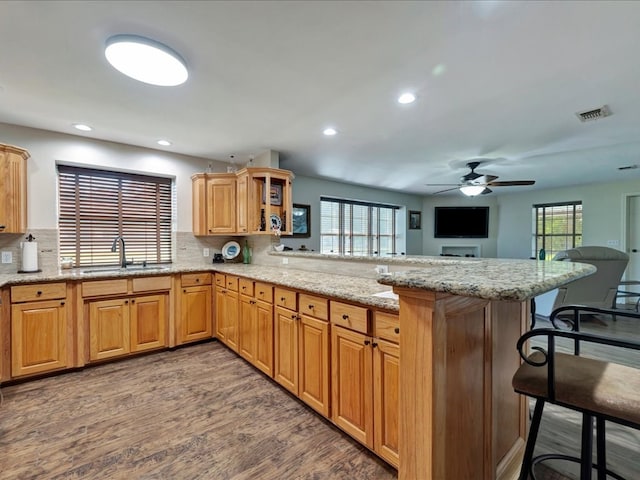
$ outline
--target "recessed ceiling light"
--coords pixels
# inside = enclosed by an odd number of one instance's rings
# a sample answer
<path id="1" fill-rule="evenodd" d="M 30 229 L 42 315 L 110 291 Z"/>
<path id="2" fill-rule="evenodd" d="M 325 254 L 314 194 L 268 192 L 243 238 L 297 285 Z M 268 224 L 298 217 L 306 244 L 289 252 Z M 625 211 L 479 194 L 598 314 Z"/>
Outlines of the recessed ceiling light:
<path id="1" fill-rule="evenodd" d="M 106 43 L 105 55 L 110 64 L 122 73 L 136 80 L 146 83 L 159 86 L 175 86 L 184 83 L 188 77 L 188 73 L 185 63 L 179 54 L 163 44 L 144 37 L 133 35 L 117 35 L 109 38 Z"/>
<path id="2" fill-rule="evenodd" d="M 92 131 L 93 129 L 93 128 L 85 124 L 76 123 L 72 125 L 77 129 L 83 131 Z"/>
<path id="3" fill-rule="evenodd" d="M 323 132 L 324 135 L 329 136 L 333 136 L 337 134 L 337 132 L 334 128 L 330 127 L 328 128 L 326 128 Z"/>
<path id="4" fill-rule="evenodd" d="M 404 93 L 398 97 L 398 103 L 403 104 L 407 104 L 412 103 L 416 100 L 416 96 L 412 93 Z"/>
<path id="5" fill-rule="evenodd" d="M 171 142 L 167 140 L 161 139 L 162 140 L 158 140 L 157 143 L 158 144 L 162 146 L 169 146 L 173 144 Z"/>

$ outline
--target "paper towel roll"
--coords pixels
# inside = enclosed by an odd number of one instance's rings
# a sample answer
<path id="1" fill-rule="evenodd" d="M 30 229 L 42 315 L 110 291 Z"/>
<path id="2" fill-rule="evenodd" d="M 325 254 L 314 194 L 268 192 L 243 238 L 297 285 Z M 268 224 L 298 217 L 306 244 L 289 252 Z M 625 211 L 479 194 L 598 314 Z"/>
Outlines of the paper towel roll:
<path id="1" fill-rule="evenodd" d="M 38 271 L 38 246 L 37 242 L 23 242 L 22 261 L 22 271 L 27 272 L 34 272 Z"/>

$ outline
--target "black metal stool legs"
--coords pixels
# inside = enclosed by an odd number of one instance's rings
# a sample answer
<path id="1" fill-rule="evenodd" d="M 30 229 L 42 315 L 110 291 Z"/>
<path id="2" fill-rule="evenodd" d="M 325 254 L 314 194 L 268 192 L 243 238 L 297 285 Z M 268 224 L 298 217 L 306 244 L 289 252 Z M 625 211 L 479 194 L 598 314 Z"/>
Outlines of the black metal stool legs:
<path id="1" fill-rule="evenodd" d="M 593 418 L 590 414 L 583 413 L 582 426 L 580 468 L 580 480 L 592 480 L 592 468 L 593 460 L 592 462 L 593 440 Z"/>
<path id="2" fill-rule="evenodd" d="M 597 471 L 598 475 L 597 480 L 606 480 L 607 475 L 606 462 L 605 428 L 605 420 L 600 417 L 596 417 L 596 437 L 597 459 L 598 470 Z"/>
<path id="3" fill-rule="evenodd" d="M 519 480 L 528 480 L 530 472 L 532 475 L 532 467 L 533 455 L 545 403 L 545 401 L 541 399 L 537 399 L 536 402 L 533 416 L 531 421 L 529 434 L 527 440 L 523 461 L 519 477 Z"/>

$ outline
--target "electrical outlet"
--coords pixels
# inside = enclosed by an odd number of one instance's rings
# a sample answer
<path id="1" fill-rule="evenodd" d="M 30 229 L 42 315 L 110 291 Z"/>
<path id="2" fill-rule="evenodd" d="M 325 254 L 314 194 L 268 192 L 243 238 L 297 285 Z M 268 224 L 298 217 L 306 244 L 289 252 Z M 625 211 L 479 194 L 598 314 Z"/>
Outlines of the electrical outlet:
<path id="1" fill-rule="evenodd" d="M 12 252 L 10 251 L 2 251 L 1 254 L 1 262 L 4 264 L 11 264 L 12 262 Z"/>
<path id="2" fill-rule="evenodd" d="M 209 257 L 210 251 L 209 253 L 209 248 L 203 248 L 203 257 Z"/>
<path id="3" fill-rule="evenodd" d="M 283 258 L 282 259 L 282 264 L 287 264 L 289 263 L 289 259 L 285 257 Z"/>

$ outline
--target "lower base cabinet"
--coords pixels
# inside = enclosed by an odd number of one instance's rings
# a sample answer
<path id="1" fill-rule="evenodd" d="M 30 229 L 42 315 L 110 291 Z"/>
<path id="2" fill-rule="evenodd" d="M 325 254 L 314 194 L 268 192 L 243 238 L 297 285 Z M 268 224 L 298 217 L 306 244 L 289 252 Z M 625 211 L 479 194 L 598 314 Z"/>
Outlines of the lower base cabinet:
<path id="1" fill-rule="evenodd" d="M 181 288 L 179 308 L 179 312 L 177 318 L 177 344 L 183 344 L 213 337 L 212 306 L 212 299 L 211 274 L 207 272 L 200 273 L 181 274 Z"/>
<path id="2" fill-rule="evenodd" d="M 166 346 L 166 312 L 168 295 L 159 294 L 135 297 L 93 301 L 89 303 L 89 322 L 90 350 L 89 359 L 93 361 L 159 348 Z"/>

